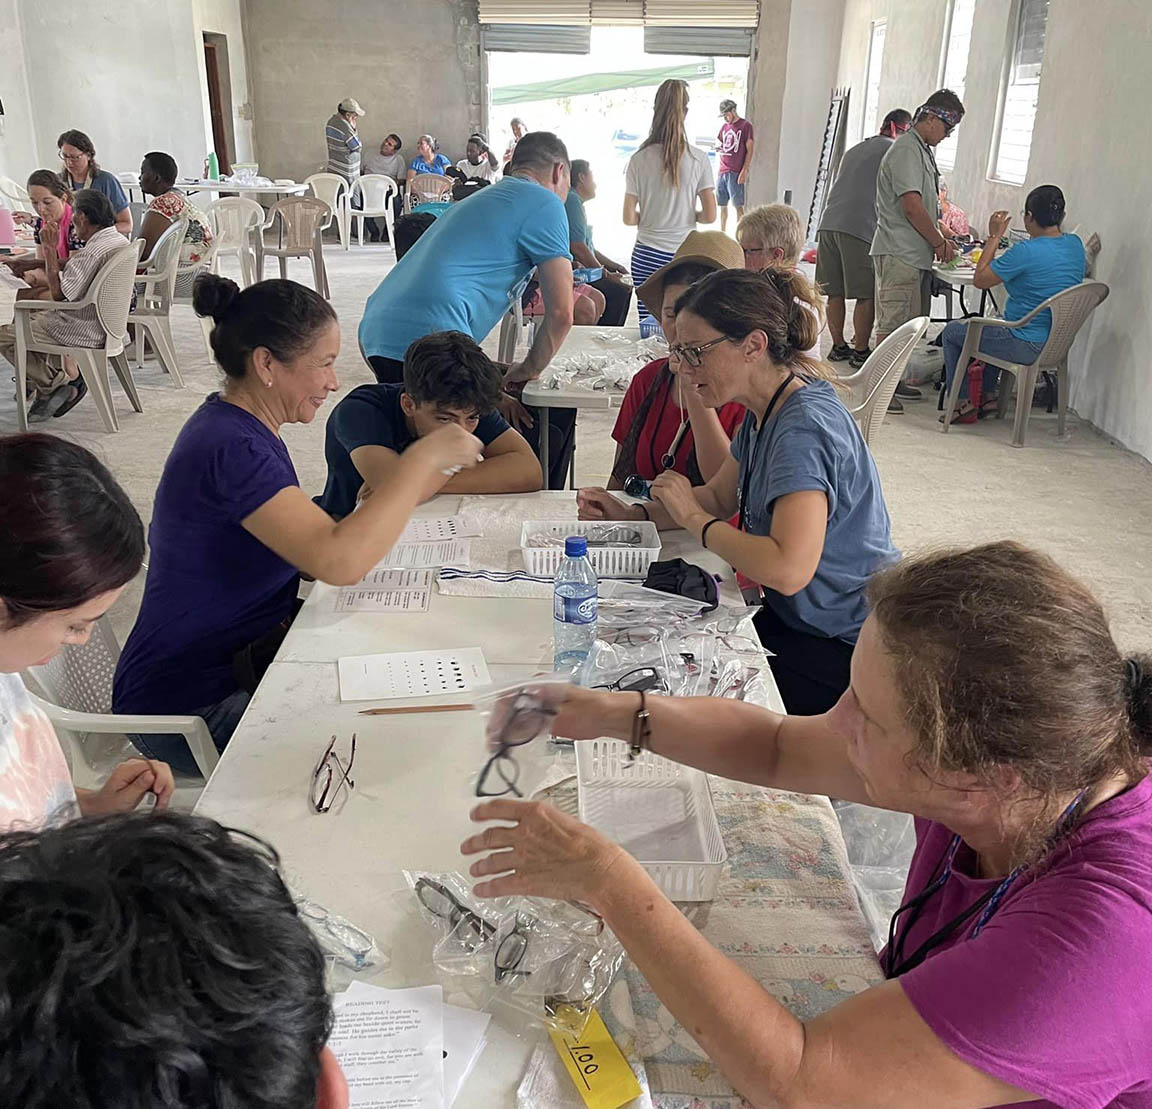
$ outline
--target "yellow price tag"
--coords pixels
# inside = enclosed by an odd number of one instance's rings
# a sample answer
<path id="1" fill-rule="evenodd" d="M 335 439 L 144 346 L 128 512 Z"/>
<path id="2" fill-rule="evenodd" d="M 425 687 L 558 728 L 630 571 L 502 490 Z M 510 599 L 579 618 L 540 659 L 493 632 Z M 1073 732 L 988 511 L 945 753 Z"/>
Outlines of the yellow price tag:
<path id="1" fill-rule="evenodd" d="M 588 1109 L 616 1109 L 639 1096 L 642 1092 L 638 1080 L 605 1026 L 598 1012 L 594 1010 L 589 1014 L 582 1036 L 577 1037 L 564 1032 L 550 1031 L 551 1039 L 564 1065 Z"/>

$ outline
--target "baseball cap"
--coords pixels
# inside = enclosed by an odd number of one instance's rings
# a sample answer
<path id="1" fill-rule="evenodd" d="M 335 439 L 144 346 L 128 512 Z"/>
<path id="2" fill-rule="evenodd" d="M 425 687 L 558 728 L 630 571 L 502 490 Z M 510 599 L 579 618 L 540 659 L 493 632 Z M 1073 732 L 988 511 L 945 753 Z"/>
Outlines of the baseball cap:
<path id="1" fill-rule="evenodd" d="M 358 116 L 364 116 L 366 113 L 356 100 L 349 97 L 340 101 L 338 108 L 341 112 L 351 112 Z"/>
<path id="2" fill-rule="evenodd" d="M 731 99 L 725 99 L 720 102 L 719 110 L 719 114 L 722 115 L 729 111 L 734 111 L 737 109 L 737 105 L 735 101 Z"/>

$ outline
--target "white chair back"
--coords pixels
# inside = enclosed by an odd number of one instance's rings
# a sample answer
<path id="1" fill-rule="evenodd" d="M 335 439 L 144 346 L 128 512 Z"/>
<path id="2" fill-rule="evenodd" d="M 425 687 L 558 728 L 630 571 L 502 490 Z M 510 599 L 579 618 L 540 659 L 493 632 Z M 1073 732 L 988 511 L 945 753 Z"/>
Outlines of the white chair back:
<path id="1" fill-rule="evenodd" d="M 0 176 L 0 194 L 7 202 L 7 206 L 14 210 L 34 214 L 35 210 L 30 201 L 29 195 L 25 188 L 9 177 Z"/>
<path id="2" fill-rule="evenodd" d="M 185 217 L 174 221 L 155 243 L 147 265 L 146 275 L 154 279 L 144 284 L 144 293 L 151 306 L 162 310 L 170 306 L 180 260 L 180 254 L 189 222 Z"/>
<path id="3" fill-rule="evenodd" d="M 914 349 L 926 332 L 930 322 L 928 317 L 917 317 L 905 323 L 883 340 L 856 374 L 840 379 L 840 385 L 852 388 L 852 399 L 847 406 L 856 420 L 866 444 L 871 444 L 878 429 L 883 422 L 889 405 Z"/>
<path id="4" fill-rule="evenodd" d="M 314 197 L 326 203 L 333 213 L 339 211 L 342 204 L 346 203 L 349 189 L 348 182 L 341 175 L 328 172 L 323 172 L 309 175 L 303 183 L 310 188 Z"/>
<path id="5" fill-rule="evenodd" d="M 354 183 L 351 194 L 352 202 L 360 197 L 365 215 L 379 215 L 388 211 L 399 188 L 396 181 L 390 176 L 379 174 L 365 174 Z"/>
<path id="6" fill-rule="evenodd" d="M 407 180 L 407 206 L 409 210 L 418 204 L 446 200 L 450 201 L 452 188 L 455 183 L 454 179 L 443 175 L 422 173 L 410 176 Z"/>
<path id="7" fill-rule="evenodd" d="M 95 304 L 97 317 L 107 336 L 105 348 L 109 353 L 119 353 L 122 349 L 143 240 L 136 240 L 123 248 L 119 248 L 102 266 L 93 280 L 89 293 Z"/>
<path id="8" fill-rule="evenodd" d="M 217 245 L 217 252 L 222 254 L 235 253 L 248 247 L 250 234 L 253 229 L 262 226 L 265 220 L 265 211 L 258 202 L 248 197 L 228 197 L 219 199 L 208 205 L 206 210 L 212 224 L 213 240 Z"/>
<path id="9" fill-rule="evenodd" d="M 317 232 L 328 225 L 332 216 L 332 208 L 326 201 L 313 197 L 287 197 L 275 203 L 269 211 L 269 225 L 278 214 L 283 224 L 283 246 L 278 248 L 267 248 L 266 253 L 273 254 L 310 252 L 315 246 Z M 334 175 L 315 175 L 316 176 L 338 176 Z"/>
<path id="10" fill-rule="evenodd" d="M 1029 317 L 1049 309 L 1052 315 L 1051 328 L 1047 342 L 1037 358 L 1036 365 L 1039 369 L 1063 364 L 1078 332 L 1094 309 L 1109 295 L 1110 289 L 1107 284 L 1097 281 L 1086 281 L 1061 292 L 1045 300 Z"/>
<path id="11" fill-rule="evenodd" d="M 88 643 L 81 645 L 66 645 L 49 663 L 29 669 L 28 673 L 46 700 L 70 711 L 103 714 L 111 713 L 113 681 L 121 649 L 107 620 L 102 618 L 94 622 Z"/>
<path id="12" fill-rule="evenodd" d="M 195 262 L 178 268 L 174 288 L 174 303 L 190 304 L 195 280 L 202 273 L 215 272 L 216 264 L 217 244 L 215 240 L 208 248 L 207 252 Z"/>

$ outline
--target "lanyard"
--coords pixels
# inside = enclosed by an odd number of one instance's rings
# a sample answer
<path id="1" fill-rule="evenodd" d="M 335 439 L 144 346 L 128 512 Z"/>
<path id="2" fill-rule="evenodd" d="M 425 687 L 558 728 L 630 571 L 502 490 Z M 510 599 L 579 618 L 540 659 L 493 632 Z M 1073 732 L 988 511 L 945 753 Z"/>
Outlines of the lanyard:
<path id="1" fill-rule="evenodd" d="M 888 944 L 885 956 L 885 976 L 890 979 L 900 976 L 923 962 L 929 952 L 944 942 L 979 911 L 983 909 L 970 938 L 976 938 L 997 910 L 1011 887 L 1025 868 L 1017 866 L 996 886 L 930 936 L 908 957 L 904 958 L 904 945 L 908 935 L 929 900 L 947 884 L 953 872 L 953 863 L 961 842 L 959 834 L 953 836 L 927 887 L 897 910 L 890 923 Z M 1061 815 L 1053 841 L 1066 833 L 1088 790 L 1082 790 Z M 909 914 L 900 936 L 896 936 L 898 918 L 905 913 Z"/>
<path id="2" fill-rule="evenodd" d="M 659 468 L 656 463 L 655 448 L 656 435 L 662 424 L 663 417 L 666 411 L 672 389 L 674 376 L 667 368 L 663 372 L 670 374 L 661 399 L 661 404 L 649 442 L 649 455 L 651 470 L 655 476 L 662 470 L 674 469 L 677 453 L 686 435 L 690 433 L 690 427 L 686 410 L 681 402 L 679 406 L 682 414 L 680 424 L 667 451 L 662 453 Z M 676 383 L 679 390 L 679 382 L 676 378 Z"/>
<path id="3" fill-rule="evenodd" d="M 766 425 L 782 393 L 795 377 L 795 373 L 790 371 L 787 376 L 772 396 L 761 421 L 745 472 L 741 484 L 738 525 L 738 530 L 745 531 L 746 515 L 746 507 L 750 486 L 751 476 L 759 460 L 760 446 Z"/>

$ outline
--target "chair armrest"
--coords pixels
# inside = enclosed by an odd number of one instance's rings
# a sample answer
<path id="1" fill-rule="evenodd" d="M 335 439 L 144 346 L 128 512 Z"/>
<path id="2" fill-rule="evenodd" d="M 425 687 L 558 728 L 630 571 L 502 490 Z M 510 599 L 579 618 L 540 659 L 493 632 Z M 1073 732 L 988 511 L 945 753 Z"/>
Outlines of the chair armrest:
<path id="1" fill-rule="evenodd" d="M 14 301 L 14 308 L 23 311 L 50 310 L 74 310 L 82 304 L 78 301 L 47 301 L 39 299 L 24 299 Z"/>
<path id="2" fill-rule="evenodd" d="M 203 719 L 197 716 L 173 715 L 169 716 L 98 714 L 70 710 L 43 700 L 29 691 L 29 696 L 54 725 L 73 732 L 104 734 L 130 734 L 135 733 L 178 734 L 184 737 L 203 776 L 207 779 L 219 760 L 219 754 Z"/>

